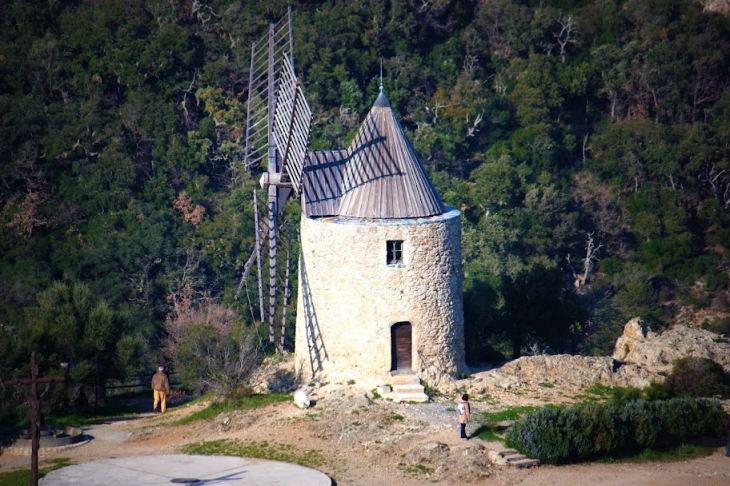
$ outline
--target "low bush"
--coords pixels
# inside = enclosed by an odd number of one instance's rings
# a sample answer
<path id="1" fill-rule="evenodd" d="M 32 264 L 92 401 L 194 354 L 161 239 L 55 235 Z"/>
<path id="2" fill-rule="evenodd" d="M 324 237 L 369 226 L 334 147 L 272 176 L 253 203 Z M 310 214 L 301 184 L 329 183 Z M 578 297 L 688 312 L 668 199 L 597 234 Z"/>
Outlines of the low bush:
<path id="1" fill-rule="evenodd" d="M 721 365 L 708 358 L 687 357 L 678 360 L 674 363 L 671 375 L 667 379 L 665 385 L 674 396 L 701 397 L 711 397 L 715 396 L 730 397 L 730 387 L 724 383 L 725 378 L 723 369 Z"/>
<path id="2" fill-rule="evenodd" d="M 502 422 L 513 421 L 528 413 L 533 412 L 538 408 L 533 406 L 517 406 L 494 412 L 484 412 L 477 420 L 482 424 L 475 430 L 474 434 L 484 441 L 495 441 L 504 442 L 503 436 L 508 427 Z"/>
<path id="3" fill-rule="evenodd" d="M 616 402 L 626 402 L 642 398 L 643 393 L 642 389 L 637 388 L 633 387 L 616 387 L 612 390 L 611 399 Z"/>
<path id="4" fill-rule="evenodd" d="M 591 390 L 595 387 L 609 389 L 611 401 L 618 403 L 624 403 L 643 398 L 647 400 L 665 400 L 676 397 L 713 398 L 721 397 L 726 398 L 730 397 L 730 386 L 726 383 L 727 379 L 721 365 L 711 359 L 695 357 L 685 357 L 675 361 L 671 372 L 663 383 L 653 382 L 648 386 L 642 389 L 630 387 L 619 387 L 609 388 L 598 385 L 586 391 L 598 394 Z"/>
<path id="5" fill-rule="evenodd" d="M 515 422 L 506 435 L 506 445 L 542 462 L 556 464 L 582 461 L 628 451 L 638 451 L 672 442 L 679 443 L 706 437 L 719 437 L 723 435 L 726 416 L 718 399 L 676 398 L 668 400 L 655 401 L 635 400 L 624 403 L 591 404 L 562 409 L 541 409 Z"/>

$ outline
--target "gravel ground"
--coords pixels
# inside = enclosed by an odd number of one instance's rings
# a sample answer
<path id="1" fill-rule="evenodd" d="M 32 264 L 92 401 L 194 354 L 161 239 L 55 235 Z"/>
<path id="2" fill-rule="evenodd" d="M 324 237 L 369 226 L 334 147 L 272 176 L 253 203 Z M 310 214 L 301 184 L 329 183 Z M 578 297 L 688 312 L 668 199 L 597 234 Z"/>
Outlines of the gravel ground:
<path id="1" fill-rule="evenodd" d="M 711 457 L 673 463 L 619 464 L 593 464 L 557 467 L 545 466 L 524 470 L 496 467 L 487 460 L 487 450 L 503 447 L 498 443 L 489 443 L 474 439 L 464 442 L 459 440 L 453 397 L 436 397 L 432 403 L 416 404 L 396 403 L 380 399 L 373 401 L 367 399 L 367 391 L 345 385 L 329 385 L 313 390 L 314 406 L 307 410 L 298 409 L 291 403 L 279 403 L 255 410 L 237 410 L 208 421 L 200 421 L 185 425 L 174 425 L 177 420 L 199 409 L 199 405 L 174 404 L 165 415 L 142 413 L 130 418 L 98 425 L 86 430 L 94 439 L 85 445 L 43 457 L 42 461 L 67 456 L 74 464 L 112 457 L 179 453 L 184 445 L 220 439 L 233 439 L 245 444 L 265 444 L 273 450 L 284 450 L 296 455 L 311 450 L 323 461 L 316 468 L 334 478 L 338 486 L 450 484 L 457 482 L 461 485 L 548 485 L 575 486 L 584 484 L 666 486 L 680 485 L 715 486 L 730 484 L 730 461 L 719 448 Z M 522 387 L 518 390 L 490 390 L 489 396 L 476 396 L 471 400 L 473 415 L 478 420 L 480 413 L 515 405 L 536 405 L 570 399 L 583 393 L 579 390 Z M 1 454 L 0 472 L 28 467 L 29 457 Z M 469 429 L 474 430 L 479 424 L 473 423 Z"/>

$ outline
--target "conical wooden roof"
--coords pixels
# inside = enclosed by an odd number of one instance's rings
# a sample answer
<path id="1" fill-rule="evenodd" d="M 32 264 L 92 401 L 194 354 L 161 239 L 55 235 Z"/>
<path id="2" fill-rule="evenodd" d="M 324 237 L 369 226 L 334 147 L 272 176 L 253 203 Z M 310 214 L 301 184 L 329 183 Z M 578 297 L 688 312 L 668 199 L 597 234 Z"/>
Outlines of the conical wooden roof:
<path id="1" fill-rule="evenodd" d="M 432 216 L 444 213 L 444 206 L 423 165 L 397 119 L 383 91 L 379 95 L 348 150 L 348 159 L 343 176 L 342 193 L 338 214 L 342 216 L 375 219 L 414 218 Z"/>
<path id="2" fill-rule="evenodd" d="M 310 152 L 305 159 L 302 180 L 302 208 L 306 215 L 312 217 L 333 216 L 338 214 L 342 193 L 343 174 L 347 164 L 347 152 L 343 150 L 324 151 Z"/>

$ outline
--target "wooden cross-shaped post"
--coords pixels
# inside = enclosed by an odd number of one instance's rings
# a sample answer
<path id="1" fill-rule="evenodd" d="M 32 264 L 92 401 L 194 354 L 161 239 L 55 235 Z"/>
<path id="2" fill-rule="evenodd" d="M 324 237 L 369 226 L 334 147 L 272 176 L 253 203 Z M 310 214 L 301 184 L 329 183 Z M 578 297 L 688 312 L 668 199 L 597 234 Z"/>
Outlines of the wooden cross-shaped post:
<path id="1" fill-rule="evenodd" d="M 36 363 L 36 353 L 34 350 L 31 355 L 31 378 L 6 381 L 3 382 L 4 385 L 16 385 L 22 389 L 30 405 L 31 435 L 31 486 L 38 486 L 38 456 L 40 437 L 41 415 L 41 408 L 42 400 L 50 389 L 51 382 L 64 382 L 67 377 L 39 377 L 38 367 Z M 39 396 L 37 384 L 46 383 L 46 388 Z M 30 393 L 28 393 L 22 385 L 30 385 Z"/>

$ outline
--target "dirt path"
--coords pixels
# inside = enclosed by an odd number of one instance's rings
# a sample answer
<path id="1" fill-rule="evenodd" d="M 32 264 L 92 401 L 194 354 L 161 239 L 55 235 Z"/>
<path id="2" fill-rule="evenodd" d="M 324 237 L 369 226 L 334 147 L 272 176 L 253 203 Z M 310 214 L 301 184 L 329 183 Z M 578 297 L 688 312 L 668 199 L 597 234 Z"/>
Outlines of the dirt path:
<path id="1" fill-rule="evenodd" d="M 315 450 L 325 463 L 318 468 L 335 479 L 338 485 L 389 485 L 452 484 L 457 482 L 461 485 L 555 485 L 566 486 L 589 485 L 726 486 L 730 484 L 730 459 L 719 449 L 710 457 L 672 463 L 620 464 L 593 464 L 557 467 L 545 466 L 524 470 L 495 467 L 486 458 L 487 449 L 501 447 L 500 443 L 486 443 L 478 439 L 460 442 L 451 401 L 443 398 L 427 404 L 398 404 L 384 400 L 368 401 L 363 392 L 352 387 L 334 385 L 316 395 L 316 405 L 308 410 L 300 410 L 290 403 L 280 403 L 251 411 L 238 411 L 222 415 L 211 421 L 201 421 L 186 425 L 174 425 L 177 420 L 199 409 L 198 405 L 174 405 L 163 415 L 143 413 L 128 419 L 93 426 L 84 432 L 94 437 L 88 444 L 41 457 L 42 461 L 65 456 L 75 464 L 103 458 L 180 452 L 185 444 L 221 439 L 234 439 L 246 442 L 266 443 L 273 448 L 288 447 L 293 451 Z M 520 395 L 508 394 L 498 400 L 500 405 L 539 403 L 560 398 L 544 396 L 545 390 L 523 390 Z M 2 454 L 0 458 L 0 472 L 28 467 L 29 457 Z M 473 401 L 474 415 L 497 406 L 494 401 L 487 402 Z"/>

